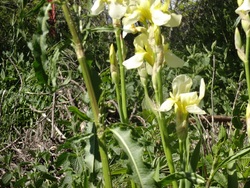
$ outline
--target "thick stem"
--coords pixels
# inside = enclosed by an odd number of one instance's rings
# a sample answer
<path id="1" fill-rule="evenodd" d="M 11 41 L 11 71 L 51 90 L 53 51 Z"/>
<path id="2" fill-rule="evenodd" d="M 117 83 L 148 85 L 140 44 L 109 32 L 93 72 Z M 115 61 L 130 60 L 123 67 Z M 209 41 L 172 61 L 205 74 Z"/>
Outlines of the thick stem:
<path id="1" fill-rule="evenodd" d="M 249 63 L 250 43 L 250 36 L 247 36 L 246 43 L 246 56 L 247 60 L 248 61 L 244 62 L 245 66 L 245 70 L 247 85 L 248 93 L 249 101 L 250 99 L 250 76 Z"/>
<path id="2" fill-rule="evenodd" d="M 172 155 L 170 144 L 170 142 L 167 129 L 166 124 L 164 117 L 163 117 L 161 112 L 159 112 L 158 115 L 157 119 L 158 121 L 160 132 L 162 142 L 164 151 L 167 161 L 170 173 L 173 174 L 175 173 L 175 170 Z M 172 183 L 174 188 L 177 188 L 178 186 L 176 181 L 172 181 L 174 182 Z"/>
<path id="3" fill-rule="evenodd" d="M 78 61 L 80 65 L 82 73 L 86 86 L 90 100 L 90 104 L 93 112 L 94 118 L 95 123 L 98 124 L 99 118 L 99 108 L 97 103 L 96 96 L 94 91 L 93 86 L 91 82 L 90 76 L 86 62 L 86 60 L 83 47 L 80 39 L 77 32 L 76 28 L 72 19 L 67 5 L 66 6 L 66 2 L 63 2 L 62 5 L 62 9 L 71 34 L 73 40 L 74 46 Z"/>
<path id="4" fill-rule="evenodd" d="M 156 105 L 159 106 L 163 103 L 162 83 L 161 68 L 161 67 L 163 63 L 163 50 L 162 46 L 158 46 L 159 48 L 159 50 L 157 54 L 157 59 L 153 67 L 153 73 L 152 78 L 153 86 L 155 91 Z M 167 128 L 166 121 L 162 113 L 163 112 L 158 112 L 157 115 L 157 120 L 159 125 L 160 133 L 164 151 L 167 161 L 169 169 L 171 174 L 175 173 L 175 170 L 172 157 L 172 153 L 170 147 L 170 142 Z M 177 188 L 178 186 L 176 181 L 172 181 L 174 182 L 172 184 L 174 188 Z"/>
<path id="5" fill-rule="evenodd" d="M 117 47 L 118 53 L 118 57 L 120 72 L 120 76 L 121 94 L 122 108 L 122 112 L 120 113 L 123 113 L 124 121 L 123 123 L 127 123 L 128 122 L 127 107 L 126 93 L 125 76 L 125 72 L 123 64 L 124 59 L 123 55 L 124 56 L 122 47 L 121 36 L 121 29 L 118 27 L 117 26 L 115 32 Z"/>
<path id="6" fill-rule="evenodd" d="M 185 159 L 185 150 L 184 152 L 185 145 L 183 140 L 179 139 L 179 151 L 180 155 L 181 169 L 184 173 L 185 171 L 186 162 Z M 183 188 L 185 187 L 185 181 L 183 178 L 180 182 L 180 186 L 178 187 Z"/>
<path id="7" fill-rule="evenodd" d="M 65 1 L 61 4 L 63 12 L 67 23 L 73 40 L 74 46 L 78 61 L 81 67 L 82 73 L 86 86 L 88 94 L 89 95 L 91 108 L 93 112 L 94 120 L 95 124 L 99 127 L 99 109 L 92 83 L 90 77 L 89 71 L 87 66 L 83 47 L 75 26 L 73 21 L 71 17 L 69 9 Z M 100 135 L 98 141 L 99 139 L 99 149 L 102 162 L 103 173 L 105 185 L 106 188 L 112 188 L 111 178 L 108 160 L 108 158 L 105 147 L 105 141 L 104 143 L 103 138 L 102 133 L 98 133 L 101 131 L 98 129 L 99 132 L 96 134 Z"/>
<path id="8" fill-rule="evenodd" d="M 123 111 L 122 107 L 122 103 L 120 93 L 119 86 L 116 82 L 115 84 L 116 96 L 117 100 L 119 113 L 120 119 L 122 123 L 125 123 L 125 120 L 124 115 L 122 111 Z"/>
<path id="9" fill-rule="evenodd" d="M 112 183 L 110 170 L 109 165 L 107 153 L 105 145 L 105 141 L 104 137 L 102 137 L 98 139 L 99 143 L 98 142 L 99 146 L 99 150 L 102 162 L 102 166 L 104 179 L 104 187 L 107 188 L 112 188 Z"/>

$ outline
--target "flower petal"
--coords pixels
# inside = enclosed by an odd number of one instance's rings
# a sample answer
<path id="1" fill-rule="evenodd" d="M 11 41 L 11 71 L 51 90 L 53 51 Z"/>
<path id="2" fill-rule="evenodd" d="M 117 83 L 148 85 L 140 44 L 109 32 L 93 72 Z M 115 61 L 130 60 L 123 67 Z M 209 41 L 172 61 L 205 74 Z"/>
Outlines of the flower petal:
<path id="1" fill-rule="evenodd" d="M 238 7 L 235 11 L 237 14 L 241 15 L 242 14 L 246 15 L 250 10 L 250 1 L 248 0 L 243 0 L 245 1 L 241 4 L 242 5 Z"/>
<path id="2" fill-rule="evenodd" d="M 185 75 L 180 75 L 178 76 L 173 80 L 172 84 L 173 92 L 172 91 L 173 95 L 173 96 L 177 97 L 182 93 L 187 93 L 189 92 L 191 87 L 193 83 L 192 84 L 192 79 L 189 77 Z"/>
<path id="3" fill-rule="evenodd" d="M 182 17 L 182 15 L 178 15 L 174 13 L 171 14 L 171 19 L 169 19 L 169 21 L 165 24 L 164 25 L 168 27 L 178 27 L 180 25 Z"/>
<path id="4" fill-rule="evenodd" d="M 138 11 L 135 11 L 131 14 L 126 15 L 128 14 L 126 14 L 124 18 L 122 20 L 123 25 L 127 27 L 127 28 L 131 26 L 130 25 L 134 24 L 139 20 L 140 16 Z"/>
<path id="5" fill-rule="evenodd" d="M 187 93 L 181 93 L 180 95 L 180 99 L 181 103 L 183 106 L 187 106 L 195 104 L 199 104 L 200 101 L 198 97 L 197 92 L 191 92 Z"/>
<path id="6" fill-rule="evenodd" d="M 197 114 L 205 114 L 207 113 L 196 105 L 188 105 L 190 106 L 186 106 L 186 110 L 190 113 Z"/>
<path id="7" fill-rule="evenodd" d="M 104 9 L 105 4 L 103 0 L 96 0 L 94 4 L 91 9 L 91 14 L 93 15 L 97 15 L 101 13 Z"/>
<path id="8" fill-rule="evenodd" d="M 161 12 L 163 11 L 157 10 L 152 10 L 152 20 L 155 25 L 160 26 L 167 24 L 170 20 L 171 19 L 171 15 Z"/>
<path id="9" fill-rule="evenodd" d="M 203 77 L 200 82 L 199 96 L 199 100 L 200 100 L 204 97 L 205 93 L 205 83 Z"/>
<path id="10" fill-rule="evenodd" d="M 163 105 L 161 105 L 159 110 L 162 111 L 167 111 L 171 110 L 171 109 L 173 106 L 175 102 L 172 98 L 168 98 L 164 103 L 161 104 Z"/>
<path id="11" fill-rule="evenodd" d="M 165 52 L 165 60 L 168 66 L 173 68 L 182 67 L 184 63 L 185 62 L 170 51 L 168 50 L 169 51 Z"/>
<path id="12" fill-rule="evenodd" d="M 115 2 L 111 2 L 109 6 L 109 14 L 112 19 L 121 19 L 124 15 L 126 12 L 126 8 L 127 10 L 126 6 L 124 6 L 121 4 Z"/>
<path id="13" fill-rule="evenodd" d="M 142 65 L 145 53 L 136 53 L 135 55 L 123 62 L 123 65 L 128 69 L 132 69 L 140 67 Z"/>

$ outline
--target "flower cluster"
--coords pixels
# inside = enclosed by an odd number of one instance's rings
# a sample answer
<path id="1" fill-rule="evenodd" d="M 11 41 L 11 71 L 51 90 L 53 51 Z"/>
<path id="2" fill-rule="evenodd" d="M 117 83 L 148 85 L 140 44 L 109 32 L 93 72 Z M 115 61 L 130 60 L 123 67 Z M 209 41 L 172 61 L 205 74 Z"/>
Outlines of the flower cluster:
<path id="1" fill-rule="evenodd" d="M 151 68 L 156 61 L 157 46 L 162 45 L 164 53 L 164 58 L 162 63 L 165 63 L 171 67 L 179 67 L 184 64 L 183 60 L 182 60 L 172 53 L 169 49 L 167 44 L 164 44 L 164 39 L 160 32 L 159 26 L 176 27 L 180 25 L 182 16 L 174 13 L 169 13 L 169 2 L 162 3 L 160 0 L 96 0 L 91 10 L 93 15 L 99 14 L 104 10 L 105 6 L 108 8 L 109 15 L 113 20 L 122 19 L 123 31 L 123 37 L 125 37 L 127 33 L 140 33 L 134 40 L 135 51 L 135 55 L 125 61 L 124 61 L 123 65 L 128 69 L 139 68 L 144 62 L 150 64 Z"/>

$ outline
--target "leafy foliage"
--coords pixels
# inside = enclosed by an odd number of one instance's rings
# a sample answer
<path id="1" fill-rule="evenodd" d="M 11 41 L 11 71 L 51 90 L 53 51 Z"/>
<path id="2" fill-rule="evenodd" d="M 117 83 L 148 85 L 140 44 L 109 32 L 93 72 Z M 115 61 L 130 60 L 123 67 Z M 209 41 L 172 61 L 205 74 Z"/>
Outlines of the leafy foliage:
<path id="1" fill-rule="evenodd" d="M 47 1 L 3 0 L 0 4 L 0 21 L 2 25 L 0 43 L 0 128 L 1 134 L 0 145 L 0 187 L 103 187 L 102 166 L 100 157 L 98 140 L 101 135 L 106 142 L 109 163 L 114 187 L 162 187 L 167 186 L 174 181 L 188 180 L 191 185 L 204 185 L 207 180 L 211 181 L 211 186 L 227 187 L 231 185 L 242 187 L 248 187 L 250 173 L 249 169 L 250 161 L 246 138 L 244 117 L 247 98 L 243 67 L 234 50 L 233 35 L 235 21 L 237 17 L 234 11 L 237 6 L 235 1 L 217 1 L 213 0 L 185 1 L 176 1 L 176 11 L 183 15 L 183 22 L 180 28 L 174 28 L 171 32 L 162 30 L 169 38 L 172 49 L 184 59 L 185 63 L 183 68 L 174 70 L 168 67 L 163 70 L 163 81 L 164 98 L 168 98 L 171 87 L 171 82 L 176 75 L 184 73 L 192 77 L 194 81 L 193 88 L 198 89 L 200 77 L 205 78 L 206 86 L 206 95 L 201 105 L 207 112 L 207 116 L 193 116 L 189 119 L 190 155 L 190 168 L 192 172 L 182 172 L 176 132 L 172 113 L 164 114 L 168 120 L 166 124 L 176 169 L 181 170 L 174 174 L 169 174 L 169 168 L 164 154 L 155 116 L 147 107 L 143 95 L 143 89 L 136 71 L 126 71 L 126 91 L 130 124 L 120 124 L 117 105 L 115 101 L 115 88 L 110 77 L 108 58 L 108 48 L 115 40 L 110 19 L 105 11 L 96 18 L 88 14 L 93 1 L 69 1 L 74 21 L 78 28 L 82 43 L 85 49 L 88 66 L 91 71 L 92 81 L 98 91 L 100 111 L 100 125 L 102 132 L 97 132 L 96 126 L 91 119 L 93 115 L 89 106 L 89 97 L 86 91 L 71 43 L 69 32 L 60 9 L 60 3 L 56 4 L 57 21 L 56 26 L 57 36 L 53 38 L 49 35 L 48 12 L 51 6 Z M 132 41 L 135 36 L 131 34 L 126 37 L 128 56 L 133 52 Z M 153 88 L 149 87 L 149 98 L 154 97 Z"/>

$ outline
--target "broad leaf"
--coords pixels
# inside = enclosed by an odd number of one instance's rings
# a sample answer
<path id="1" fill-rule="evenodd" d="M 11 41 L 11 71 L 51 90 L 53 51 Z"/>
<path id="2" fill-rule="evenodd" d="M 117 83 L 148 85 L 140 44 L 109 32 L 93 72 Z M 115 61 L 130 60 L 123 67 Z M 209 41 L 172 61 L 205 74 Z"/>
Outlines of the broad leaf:
<path id="1" fill-rule="evenodd" d="M 232 161 L 237 159 L 249 153 L 250 151 L 250 146 L 247 147 L 237 152 L 233 155 L 230 156 L 225 159 L 220 163 L 218 165 L 215 170 L 215 172 L 219 170 L 219 168 L 225 165 L 226 165 Z"/>
<path id="2" fill-rule="evenodd" d="M 153 171 L 147 169 L 145 165 L 143 164 L 142 155 L 143 148 L 139 146 L 131 139 L 130 134 L 131 136 L 131 131 L 129 130 L 124 131 L 119 128 L 114 128 L 116 129 L 111 129 L 111 131 L 116 139 L 119 143 L 122 148 L 129 158 L 134 175 L 135 179 L 133 180 L 141 186 L 139 187 L 146 188 L 153 188 L 155 187 L 155 183 L 153 177 Z"/>

